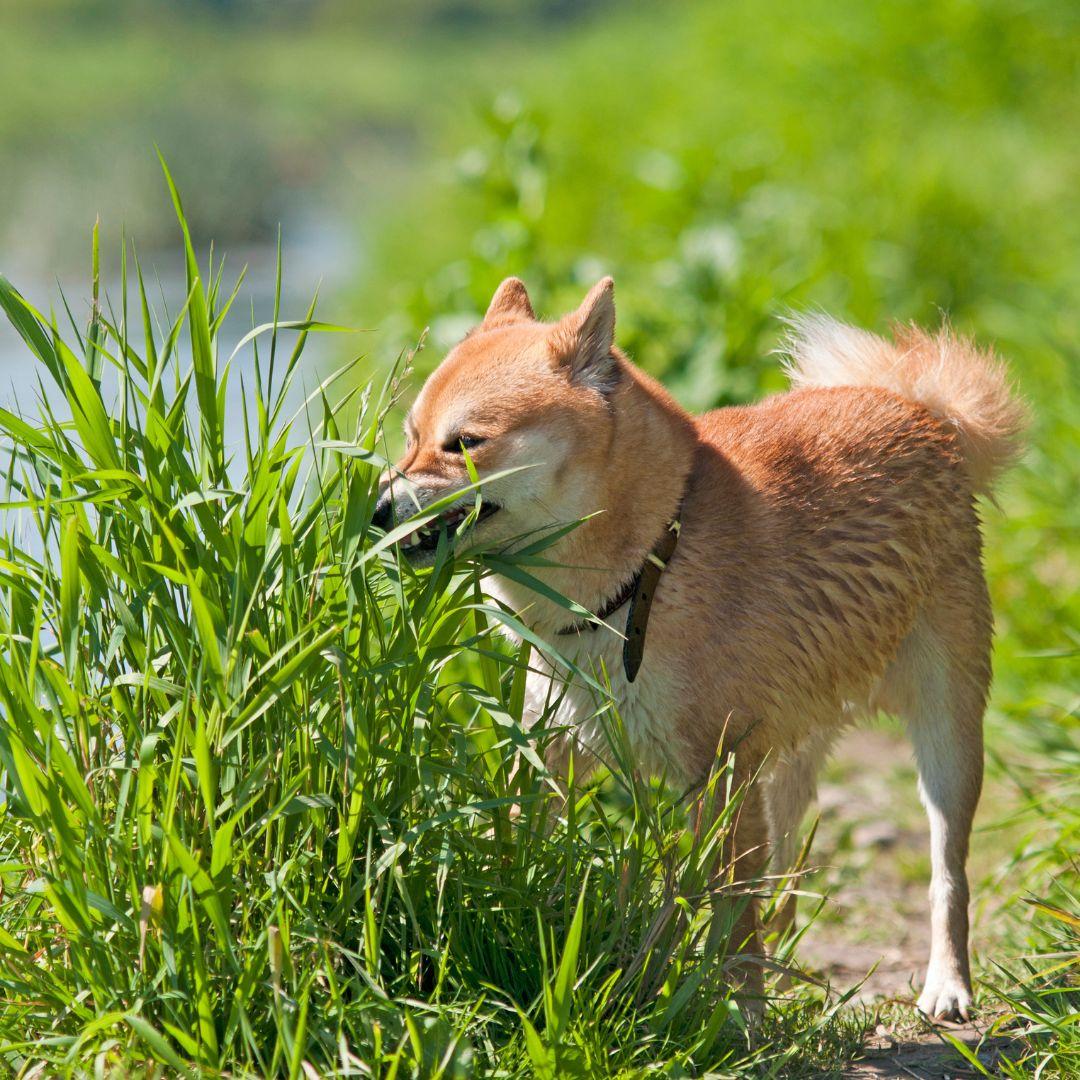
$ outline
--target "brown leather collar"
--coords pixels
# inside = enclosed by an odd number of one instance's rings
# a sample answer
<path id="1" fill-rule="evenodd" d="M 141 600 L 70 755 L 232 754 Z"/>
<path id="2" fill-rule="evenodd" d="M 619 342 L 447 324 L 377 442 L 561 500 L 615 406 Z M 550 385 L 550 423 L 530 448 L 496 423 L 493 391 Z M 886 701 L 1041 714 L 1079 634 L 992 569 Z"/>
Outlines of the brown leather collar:
<path id="1" fill-rule="evenodd" d="M 629 600 L 630 605 L 627 617 L 623 650 L 623 664 L 628 682 L 634 682 L 643 659 L 646 631 L 653 601 L 660 578 L 677 547 L 681 528 L 681 501 L 679 509 L 647 556 L 641 568 L 596 615 L 601 620 L 606 620 Z M 583 621 L 557 631 L 561 635 L 591 631 L 598 628 L 597 622 Z"/>

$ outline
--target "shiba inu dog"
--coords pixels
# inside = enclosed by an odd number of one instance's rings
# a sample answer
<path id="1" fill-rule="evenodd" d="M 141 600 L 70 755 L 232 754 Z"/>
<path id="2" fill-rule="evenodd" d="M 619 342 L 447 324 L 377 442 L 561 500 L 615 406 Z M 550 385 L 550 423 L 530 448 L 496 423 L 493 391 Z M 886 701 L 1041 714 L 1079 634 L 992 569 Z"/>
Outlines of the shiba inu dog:
<path id="1" fill-rule="evenodd" d="M 930 826 L 932 945 L 919 1009 L 930 1017 L 968 1017 L 972 1002 L 968 954 L 967 846 L 983 771 L 982 721 L 990 679 L 991 612 L 981 564 L 981 537 L 975 502 L 1017 454 L 1024 415 L 999 361 L 948 331 L 897 330 L 894 342 L 816 315 L 794 319 L 787 348 L 791 392 L 693 417 L 616 348 L 613 281 L 600 280 L 577 310 L 552 324 L 536 320 L 523 283 L 511 277 L 497 289 L 482 324 L 454 348 L 426 382 L 407 416 L 407 451 L 386 478 L 374 519 L 383 527 L 469 483 L 466 451 L 481 479 L 520 465 L 532 468 L 482 484 L 482 505 L 467 542 L 499 543 L 583 518 L 545 553 L 555 565 L 536 572 L 548 586 L 604 619 L 601 627 L 511 580 L 496 582 L 497 596 L 581 669 L 604 667 L 637 760 L 692 784 L 706 777 L 722 744 L 735 748 L 736 776 L 747 785 L 733 843 L 746 876 L 791 864 L 798 827 L 815 792 L 815 774 L 836 733 L 856 718 L 885 709 L 907 722 Z M 572 685 L 561 698 L 558 717 L 578 745 L 603 753 L 593 693 Z M 410 560 L 430 560 L 439 528 L 452 535 L 476 500 L 471 494 L 401 544 Z M 543 710 L 556 670 L 542 658 L 528 688 L 533 715 Z M 748 949 L 759 947 L 752 907 L 739 931 Z"/>

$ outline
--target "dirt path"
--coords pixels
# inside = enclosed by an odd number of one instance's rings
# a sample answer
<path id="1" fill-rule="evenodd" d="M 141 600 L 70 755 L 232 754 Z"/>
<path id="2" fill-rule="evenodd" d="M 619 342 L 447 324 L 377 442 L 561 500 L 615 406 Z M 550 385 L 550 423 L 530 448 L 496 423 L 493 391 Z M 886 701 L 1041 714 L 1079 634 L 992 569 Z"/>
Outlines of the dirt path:
<path id="1" fill-rule="evenodd" d="M 882 1023 L 864 1045 L 864 1059 L 849 1065 L 841 1075 L 854 1080 L 868 1080 L 872 1078 L 916 1078 L 920 1080 L 938 1080 L 985 1076 L 939 1034 L 929 1030 L 903 1036 L 892 1031 Z M 1001 1055 L 1014 1046 L 1014 1041 L 1006 1036 L 988 1037 L 984 1026 L 975 1024 L 940 1029 L 966 1046 L 992 1074 Z"/>
<path id="2" fill-rule="evenodd" d="M 981 1076 L 942 1036 L 943 1032 L 967 1045 L 990 1070 L 1012 1040 L 985 1035 L 992 1017 L 983 1016 L 970 1025 L 935 1028 L 919 1018 L 913 1008 L 929 951 L 927 888 L 929 883 L 928 828 L 918 797 L 911 747 L 898 729 L 855 730 L 846 734 L 821 780 L 819 795 L 820 822 L 810 862 L 817 868 L 803 883 L 808 891 L 828 894 L 829 900 L 796 948 L 800 964 L 841 993 L 859 986 L 853 1001 L 876 1007 L 879 1023 L 864 1044 L 864 1058 L 850 1065 L 842 1075 L 853 1078 L 886 1077 L 920 1078 Z M 991 786 L 984 796 L 972 841 L 971 876 L 974 887 L 1001 856 L 991 834 L 978 832 L 980 825 L 998 818 L 1003 809 Z M 995 905 L 977 897 L 972 933 L 975 953 L 991 953 L 1000 938 L 995 933 Z M 813 908 L 814 900 L 803 900 L 802 909 Z"/>

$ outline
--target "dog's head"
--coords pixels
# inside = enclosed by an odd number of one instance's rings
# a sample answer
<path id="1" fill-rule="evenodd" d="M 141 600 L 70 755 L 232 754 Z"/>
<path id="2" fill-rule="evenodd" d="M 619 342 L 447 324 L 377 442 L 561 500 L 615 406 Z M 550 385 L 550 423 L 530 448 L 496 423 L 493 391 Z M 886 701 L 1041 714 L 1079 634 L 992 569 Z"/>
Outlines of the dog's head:
<path id="1" fill-rule="evenodd" d="M 406 419 L 407 446 L 404 455 L 383 478 L 374 520 L 383 529 L 405 520 L 422 508 L 470 485 L 469 460 L 480 479 L 481 510 L 464 543 L 496 544 L 578 519 L 602 508 L 602 480 L 613 433 L 613 396 L 626 372 L 613 344 L 615 315 L 612 278 L 601 279 L 577 310 L 555 323 L 537 322 L 523 282 L 511 277 L 498 287 L 482 323 L 451 351 L 424 384 Z M 432 561 L 441 529 L 452 537 L 477 500 L 474 492 L 464 494 L 427 526 L 402 540 L 401 549 L 416 564 Z M 485 481 L 499 472 L 522 468 L 519 472 Z"/>

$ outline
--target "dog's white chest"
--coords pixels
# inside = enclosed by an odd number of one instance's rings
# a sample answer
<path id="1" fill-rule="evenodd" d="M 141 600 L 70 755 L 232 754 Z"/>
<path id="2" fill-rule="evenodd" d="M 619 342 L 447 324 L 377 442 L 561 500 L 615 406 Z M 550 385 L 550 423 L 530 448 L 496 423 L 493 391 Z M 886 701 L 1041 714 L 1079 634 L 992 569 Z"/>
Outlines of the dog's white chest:
<path id="1" fill-rule="evenodd" d="M 646 642 L 644 661 L 633 683 L 627 679 L 623 664 L 623 638 L 605 628 L 567 635 L 540 633 L 562 657 L 590 676 L 605 692 L 592 688 L 580 677 L 568 675 L 563 667 L 534 650 L 526 686 L 525 723 L 529 728 L 560 729 L 580 742 L 606 764 L 614 763 L 617 751 L 613 743 L 622 731 L 635 764 L 648 771 L 680 775 L 684 764 L 677 753 L 676 706 L 679 698 L 677 675 L 659 663 Z M 513 610 L 522 611 L 535 602 L 535 596 L 513 584 L 497 578 L 488 580 L 489 592 Z M 626 619 L 626 607 L 610 616 L 609 623 L 621 629 Z"/>
<path id="2" fill-rule="evenodd" d="M 622 729 L 635 763 L 655 772 L 679 772 L 679 763 L 674 753 L 673 692 L 672 681 L 645 664 L 632 684 L 626 677 L 622 654 L 623 640 L 603 628 L 576 635 L 567 635 L 556 640 L 560 653 L 610 693 L 599 693 L 578 677 L 568 677 L 558 668 L 553 668 L 545 658 L 539 658 L 528 680 L 526 697 L 530 725 L 563 728 L 609 765 L 619 753 L 614 743 Z"/>

